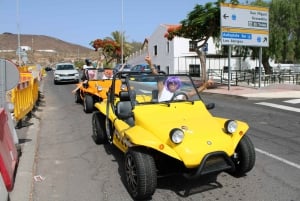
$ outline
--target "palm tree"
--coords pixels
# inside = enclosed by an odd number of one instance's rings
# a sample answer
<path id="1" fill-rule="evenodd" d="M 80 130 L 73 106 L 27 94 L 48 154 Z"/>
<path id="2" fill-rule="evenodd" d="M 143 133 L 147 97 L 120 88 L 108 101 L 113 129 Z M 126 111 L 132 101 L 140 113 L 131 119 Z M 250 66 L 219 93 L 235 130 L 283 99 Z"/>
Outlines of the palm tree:
<path id="1" fill-rule="evenodd" d="M 128 56 L 129 56 L 132 49 L 132 46 L 126 41 L 125 32 L 123 35 L 123 41 L 122 38 L 122 33 L 118 31 L 115 31 L 111 33 L 112 39 L 113 40 L 117 43 L 120 44 L 121 49 L 122 48 L 121 46 L 123 42 L 123 61 L 125 61 Z M 120 63 L 121 63 L 121 55 L 118 59 L 117 57 L 117 62 Z"/>

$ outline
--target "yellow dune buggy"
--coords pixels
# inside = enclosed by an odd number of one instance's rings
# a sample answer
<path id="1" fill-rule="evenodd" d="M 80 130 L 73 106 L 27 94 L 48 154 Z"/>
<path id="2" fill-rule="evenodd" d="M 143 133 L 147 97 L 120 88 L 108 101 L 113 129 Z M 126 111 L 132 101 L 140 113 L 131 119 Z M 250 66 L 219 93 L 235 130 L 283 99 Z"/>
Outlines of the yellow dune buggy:
<path id="1" fill-rule="evenodd" d="M 107 99 L 95 104 L 96 109 L 92 116 L 93 138 L 96 144 L 111 143 L 124 153 L 124 160 L 126 183 L 128 191 L 134 199 L 146 199 L 152 196 L 156 190 L 158 176 L 164 176 L 173 174 L 181 174 L 188 179 L 198 179 L 207 174 L 218 174 L 224 171 L 238 177 L 243 176 L 253 168 L 255 163 L 255 152 L 254 147 L 250 139 L 246 134 L 249 127 L 246 122 L 213 116 L 208 110 L 215 108 L 213 103 L 206 104 L 197 92 L 190 75 L 155 75 L 149 74 L 138 75 L 126 72 L 127 76 L 123 82 L 127 86 L 119 90 L 118 83 L 122 73 L 118 73 L 114 77 Z M 169 100 L 160 101 L 161 92 L 158 92 L 157 83 L 165 84 L 170 76 L 180 80 L 180 87 Z"/>
<path id="2" fill-rule="evenodd" d="M 86 113 L 92 113 L 94 110 L 94 104 L 97 102 L 101 102 L 102 100 L 107 98 L 107 93 L 112 83 L 112 79 L 103 79 L 103 69 L 88 69 L 87 72 L 88 75 L 93 75 L 88 78 L 88 80 L 79 83 L 76 85 L 80 88 L 75 92 L 75 103 L 78 103 L 83 104 L 83 108 Z M 119 85 L 119 89 L 121 88 Z"/>

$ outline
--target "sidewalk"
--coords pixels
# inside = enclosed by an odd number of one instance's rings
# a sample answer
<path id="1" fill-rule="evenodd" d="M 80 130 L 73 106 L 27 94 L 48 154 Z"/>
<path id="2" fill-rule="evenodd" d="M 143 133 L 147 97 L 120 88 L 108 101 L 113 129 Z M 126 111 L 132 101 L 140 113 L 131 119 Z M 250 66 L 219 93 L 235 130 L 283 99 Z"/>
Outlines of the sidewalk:
<path id="1" fill-rule="evenodd" d="M 221 94 L 240 97 L 251 99 L 256 99 L 260 98 L 264 99 L 271 98 L 300 98 L 300 85 L 290 84 L 274 84 L 267 86 L 258 87 L 250 86 L 246 84 L 242 84 L 238 86 L 219 85 L 215 88 L 205 90 L 204 93 L 208 93 Z"/>

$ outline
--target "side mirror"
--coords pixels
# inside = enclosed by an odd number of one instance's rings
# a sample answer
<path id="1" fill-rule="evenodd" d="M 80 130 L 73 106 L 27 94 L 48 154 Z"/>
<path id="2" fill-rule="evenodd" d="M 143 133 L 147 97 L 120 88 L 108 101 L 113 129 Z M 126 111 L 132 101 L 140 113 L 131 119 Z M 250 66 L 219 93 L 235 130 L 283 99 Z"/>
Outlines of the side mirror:
<path id="1" fill-rule="evenodd" d="M 207 105 L 206 103 L 206 107 L 209 111 L 210 110 L 215 108 L 215 103 L 208 103 Z"/>

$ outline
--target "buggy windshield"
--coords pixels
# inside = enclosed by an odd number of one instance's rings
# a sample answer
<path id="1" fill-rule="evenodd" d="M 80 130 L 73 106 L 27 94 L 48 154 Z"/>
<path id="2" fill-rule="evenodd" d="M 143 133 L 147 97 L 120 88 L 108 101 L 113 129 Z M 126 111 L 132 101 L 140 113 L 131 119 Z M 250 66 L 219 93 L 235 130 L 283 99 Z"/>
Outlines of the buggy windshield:
<path id="1" fill-rule="evenodd" d="M 86 73 L 88 80 L 101 80 L 110 79 L 108 78 L 104 75 L 104 69 L 100 68 L 96 69 L 98 68 L 88 68 L 90 69 L 86 69 Z"/>
<path id="2" fill-rule="evenodd" d="M 139 104 L 149 103 L 176 102 L 196 101 L 201 99 L 190 76 L 177 74 L 175 75 L 161 75 L 145 74 L 139 75 L 129 74 L 126 78 L 127 87 L 131 95 L 131 100 L 135 99 L 136 103 Z"/>

